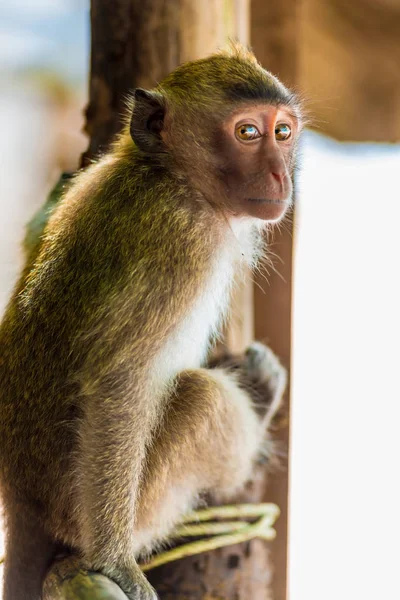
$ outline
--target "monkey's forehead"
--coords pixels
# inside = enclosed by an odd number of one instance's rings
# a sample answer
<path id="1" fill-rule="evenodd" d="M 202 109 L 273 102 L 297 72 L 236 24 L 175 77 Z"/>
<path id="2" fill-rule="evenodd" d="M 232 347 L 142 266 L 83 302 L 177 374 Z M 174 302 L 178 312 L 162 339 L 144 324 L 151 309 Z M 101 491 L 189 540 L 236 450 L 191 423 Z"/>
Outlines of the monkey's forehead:
<path id="1" fill-rule="evenodd" d="M 168 95 L 172 95 L 178 102 L 191 103 L 222 100 L 231 102 L 252 101 L 261 101 L 276 105 L 282 104 L 292 106 L 297 104 L 296 95 L 285 87 L 277 78 L 259 65 L 255 59 L 247 60 L 236 56 L 222 55 L 214 55 L 208 58 L 181 65 L 161 82 L 160 86 Z"/>

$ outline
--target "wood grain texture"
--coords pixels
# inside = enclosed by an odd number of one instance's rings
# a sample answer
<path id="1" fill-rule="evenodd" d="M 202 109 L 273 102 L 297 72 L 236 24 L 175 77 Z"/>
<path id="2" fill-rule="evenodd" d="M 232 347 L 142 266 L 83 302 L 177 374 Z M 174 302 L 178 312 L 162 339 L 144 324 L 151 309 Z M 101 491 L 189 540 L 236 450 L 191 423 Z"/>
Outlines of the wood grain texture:
<path id="1" fill-rule="evenodd" d="M 89 91 L 89 102 L 86 113 L 86 131 L 91 139 L 88 151 L 84 156 L 83 163 L 105 149 L 114 135 L 121 129 L 124 109 L 127 95 L 136 87 L 152 87 L 178 64 L 180 59 L 180 0 L 112 0 L 91 0 L 91 32 L 92 38 L 91 67 Z"/>
<path id="2" fill-rule="evenodd" d="M 400 142 L 400 35 L 400 2 L 396 0 L 359 0 L 355 3 L 344 0 L 332 0 L 325 2 L 318 0 L 301 0 L 301 21 L 302 41 L 300 55 L 300 69 L 301 81 L 310 109 L 313 123 L 317 129 L 341 141 Z"/>
<path id="3" fill-rule="evenodd" d="M 276 256 L 274 263 L 276 271 L 270 270 L 267 283 L 261 275 L 255 278 L 256 285 L 254 290 L 255 332 L 256 339 L 263 341 L 269 345 L 280 358 L 290 374 L 291 349 L 292 309 L 293 231 L 294 213 L 286 221 L 280 230 L 275 230 L 271 247 Z M 252 48 L 263 66 L 277 75 L 287 86 L 296 88 L 298 80 L 299 16 L 300 0 L 285 0 L 285 2 L 265 2 L 265 0 L 251 0 L 251 36 Z M 262 498 L 278 504 L 281 510 L 281 516 L 276 525 L 277 537 L 272 547 L 271 558 L 274 572 L 272 588 L 274 600 L 286 600 L 287 596 L 288 511 L 289 467 L 287 458 L 282 458 L 280 468 L 269 479 Z M 285 400 L 287 414 L 286 425 L 281 428 L 277 436 L 289 457 L 290 388 L 289 384 Z"/>

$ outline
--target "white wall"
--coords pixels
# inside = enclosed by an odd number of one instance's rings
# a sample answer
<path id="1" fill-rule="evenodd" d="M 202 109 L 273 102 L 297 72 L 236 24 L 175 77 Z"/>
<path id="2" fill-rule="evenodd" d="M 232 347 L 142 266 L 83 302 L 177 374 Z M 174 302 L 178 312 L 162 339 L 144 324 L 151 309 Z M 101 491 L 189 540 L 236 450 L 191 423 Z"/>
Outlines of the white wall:
<path id="1" fill-rule="evenodd" d="M 290 600 L 398 600 L 400 596 L 400 487 L 399 483 L 400 435 L 400 315 L 400 194 L 399 190 L 400 146 L 340 145 L 310 132 L 305 138 L 300 185 L 296 246 L 294 316 L 293 402 L 290 550 Z"/>

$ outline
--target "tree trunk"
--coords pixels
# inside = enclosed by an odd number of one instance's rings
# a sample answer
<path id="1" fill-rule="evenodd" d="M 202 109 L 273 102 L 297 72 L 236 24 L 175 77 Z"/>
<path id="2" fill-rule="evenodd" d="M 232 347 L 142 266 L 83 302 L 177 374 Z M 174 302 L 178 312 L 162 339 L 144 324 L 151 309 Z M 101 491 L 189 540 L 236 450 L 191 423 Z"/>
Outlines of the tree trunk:
<path id="1" fill-rule="evenodd" d="M 86 131 L 90 138 L 89 148 L 83 159 L 91 158 L 107 147 L 114 134 L 121 129 L 126 97 L 135 87 L 151 88 L 182 62 L 202 57 L 225 45 L 229 37 L 241 37 L 247 43 L 248 17 L 248 0 L 166 0 L 91 0 L 91 68 L 89 94 L 89 103 L 86 113 Z"/>

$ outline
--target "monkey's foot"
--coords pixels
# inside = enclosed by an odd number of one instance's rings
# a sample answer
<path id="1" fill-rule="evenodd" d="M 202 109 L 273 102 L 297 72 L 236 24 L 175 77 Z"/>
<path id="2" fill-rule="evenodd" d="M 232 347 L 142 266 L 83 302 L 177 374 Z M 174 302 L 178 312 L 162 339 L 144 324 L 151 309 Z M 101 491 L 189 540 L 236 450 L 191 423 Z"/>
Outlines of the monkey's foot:
<path id="1" fill-rule="evenodd" d="M 130 569 L 119 569 L 114 567 L 110 569 L 103 569 L 102 572 L 119 585 L 119 586 L 126 595 L 129 600 L 158 600 L 157 594 L 144 575 L 138 565 L 135 563 Z"/>
<path id="2" fill-rule="evenodd" d="M 42 600 L 63 600 L 67 598 L 79 598 L 83 600 L 90 600 L 94 598 L 105 598 L 112 600 L 157 600 L 156 594 L 137 565 L 126 574 L 113 568 L 105 569 L 101 572 L 95 571 L 90 568 L 77 556 L 69 556 L 56 559 L 46 576 L 43 586 Z"/>
<path id="3" fill-rule="evenodd" d="M 133 586 L 129 587 L 129 591 L 124 591 L 129 600 L 158 600 L 158 597 L 154 589 L 149 584 L 145 587 L 138 583 L 139 584 L 133 584 Z"/>

